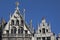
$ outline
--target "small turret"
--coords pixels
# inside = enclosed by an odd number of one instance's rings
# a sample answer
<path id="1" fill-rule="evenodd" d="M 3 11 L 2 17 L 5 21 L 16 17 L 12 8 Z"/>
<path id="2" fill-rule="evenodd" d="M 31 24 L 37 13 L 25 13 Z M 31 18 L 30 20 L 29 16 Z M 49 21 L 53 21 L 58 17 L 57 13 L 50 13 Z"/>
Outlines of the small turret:
<path id="1" fill-rule="evenodd" d="M 1 24 L 4 25 L 6 24 L 6 22 L 4 18 L 1 19 Z"/>
<path id="2" fill-rule="evenodd" d="M 4 28 L 7 23 L 6 22 L 4 18 L 1 18 L 1 24 L 2 30 Z"/>

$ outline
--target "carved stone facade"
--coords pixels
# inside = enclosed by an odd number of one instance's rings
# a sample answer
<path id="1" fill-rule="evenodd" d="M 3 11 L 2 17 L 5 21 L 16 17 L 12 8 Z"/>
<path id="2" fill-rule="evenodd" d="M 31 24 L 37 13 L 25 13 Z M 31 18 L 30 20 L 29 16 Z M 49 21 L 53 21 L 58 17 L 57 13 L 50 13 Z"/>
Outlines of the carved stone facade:
<path id="1" fill-rule="evenodd" d="M 14 12 L 12 16 L 10 13 L 10 19 L 7 24 L 3 19 L 1 25 L 0 26 L 2 26 L 2 40 L 57 40 L 56 37 L 56 36 L 52 31 L 51 33 L 51 28 L 50 24 L 46 22 L 45 18 L 42 18 L 42 22 L 40 24 L 39 23 L 37 27 L 39 28 L 37 29 L 35 33 L 33 26 L 32 28 L 32 21 L 31 19 L 30 25 L 27 25 L 26 21 L 25 23 L 25 14 L 23 17 L 23 14 L 22 16 L 18 7 L 19 3 L 17 1 L 17 6 L 15 11 Z M 60 40 L 60 36 L 58 36 L 58 40 Z M 25 11 L 25 10 L 24 9 L 24 11 Z"/>
<path id="2" fill-rule="evenodd" d="M 34 32 L 33 33 L 34 29 L 33 31 L 30 26 L 26 24 L 24 17 L 22 16 L 18 7 L 18 3 L 17 1 L 17 6 L 15 12 L 14 11 L 13 15 L 10 15 L 10 19 L 6 25 L 4 29 L 3 27 L 2 40 L 32 40 L 32 36 Z"/>
<path id="3" fill-rule="evenodd" d="M 60 40 L 60 32 L 57 37 L 57 40 Z"/>
<path id="4" fill-rule="evenodd" d="M 37 40 L 56 40 L 56 35 L 53 35 L 55 34 L 51 32 L 50 24 L 48 22 L 47 24 L 45 18 L 43 18 L 41 23 L 39 25 L 38 23 L 38 28 L 34 36 L 34 39 Z"/>

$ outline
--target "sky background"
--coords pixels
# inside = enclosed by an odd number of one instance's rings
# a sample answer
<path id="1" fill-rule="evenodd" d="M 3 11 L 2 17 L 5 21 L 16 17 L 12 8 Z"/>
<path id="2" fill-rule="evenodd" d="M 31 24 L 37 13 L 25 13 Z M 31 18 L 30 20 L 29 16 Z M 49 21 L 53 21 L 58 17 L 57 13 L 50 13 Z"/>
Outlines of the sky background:
<path id="1" fill-rule="evenodd" d="M 26 18 L 25 18 L 27 23 L 29 24 L 30 20 L 32 19 L 33 26 L 36 30 L 38 24 L 40 24 L 43 16 L 47 19 L 45 20 L 51 24 L 52 33 L 53 32 L 56 34 L 60 33 L 60 0 L 0 0 L 0 21 L 2 16 L 2 18 L 4 18 L 8 23 L 9 17 L 10 12 L 12 15 L 14 12 L 16 7 L 15 3 L 17 2 L 15 1 L 19 1 L 20 4 L 19 5 L 20 11 L 22 12 L 24 8 L 26 10 L 25 13 Z M 22 14 L 24 13 L 20 13 Z"/>

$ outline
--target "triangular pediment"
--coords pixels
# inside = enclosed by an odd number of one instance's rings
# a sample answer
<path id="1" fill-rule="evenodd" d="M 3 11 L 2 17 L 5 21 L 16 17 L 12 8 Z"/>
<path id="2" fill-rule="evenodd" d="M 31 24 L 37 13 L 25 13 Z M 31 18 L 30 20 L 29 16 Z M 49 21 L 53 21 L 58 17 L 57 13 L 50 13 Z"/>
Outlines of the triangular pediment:
<path id="1" fill-rule="evenodd" d="M 10 16 L 10 19 L 6 25 L 3 31 L 3 33 L 6 33 L 6 30 L 9 30 L 10 31 L 13 28 L 13 26 L 16 27 L 17 29 L 19 29 L 19 27 L 21 27 L 21 22 L 23 22 L 23 29 L 28 31 L 29 34 L 31 34 L 31 31 L 30 31 L 31 29 L 29 28 L 29 26 L 25 23 L 24 18 L 21 14 L 18 8 L 15 11 L 12 16 Z M 19 23 L 16 23 L 16 22 L 18 20 Z M 11 25 L 14 22 L 13 26 Z M 12 20 L 14 20 L 12 21 Z M 17 25 L 16 24 L 17 24 Z M 19 24 L 19 25 L 18 24 Z M 17 26 L 18 25 L 18 26 Z"/>

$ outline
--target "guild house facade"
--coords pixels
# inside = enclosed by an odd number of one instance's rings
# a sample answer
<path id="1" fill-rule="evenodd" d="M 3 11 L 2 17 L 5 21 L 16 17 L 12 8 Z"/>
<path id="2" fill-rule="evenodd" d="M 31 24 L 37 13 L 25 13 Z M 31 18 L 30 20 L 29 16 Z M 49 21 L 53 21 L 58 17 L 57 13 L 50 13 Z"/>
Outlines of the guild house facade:
<path id="1" fill-rule="evenodd" d="M 42 18 L 42 20 L 40 24 L 38 24 L 38 26 L 36 27 L 38 27 L 36 31 L 34 31 L 34 29 L 32 25 L 32 20 L 31 20 L 29 25 L 26 23 L 25 18 L 25 13 L 23 16 L 21 13 L 19 9 L 21 8 L 18 7 L 19 3 L 17 1 L 16 4 L 16 8 L 13 14 L 11 15 L 10 13 L 10 20 L 6 23 L 4 19 L 3 18 L 0 25 L 2 28 L 2 40 L 60 40 L 60 36 L 57 37 L 52 31 L 51 33 L 51 25 L 48 23 L 47 23 L 45 18 Z M 25 8 L 23 12 L 24 14 L 25 12 Z"/>

